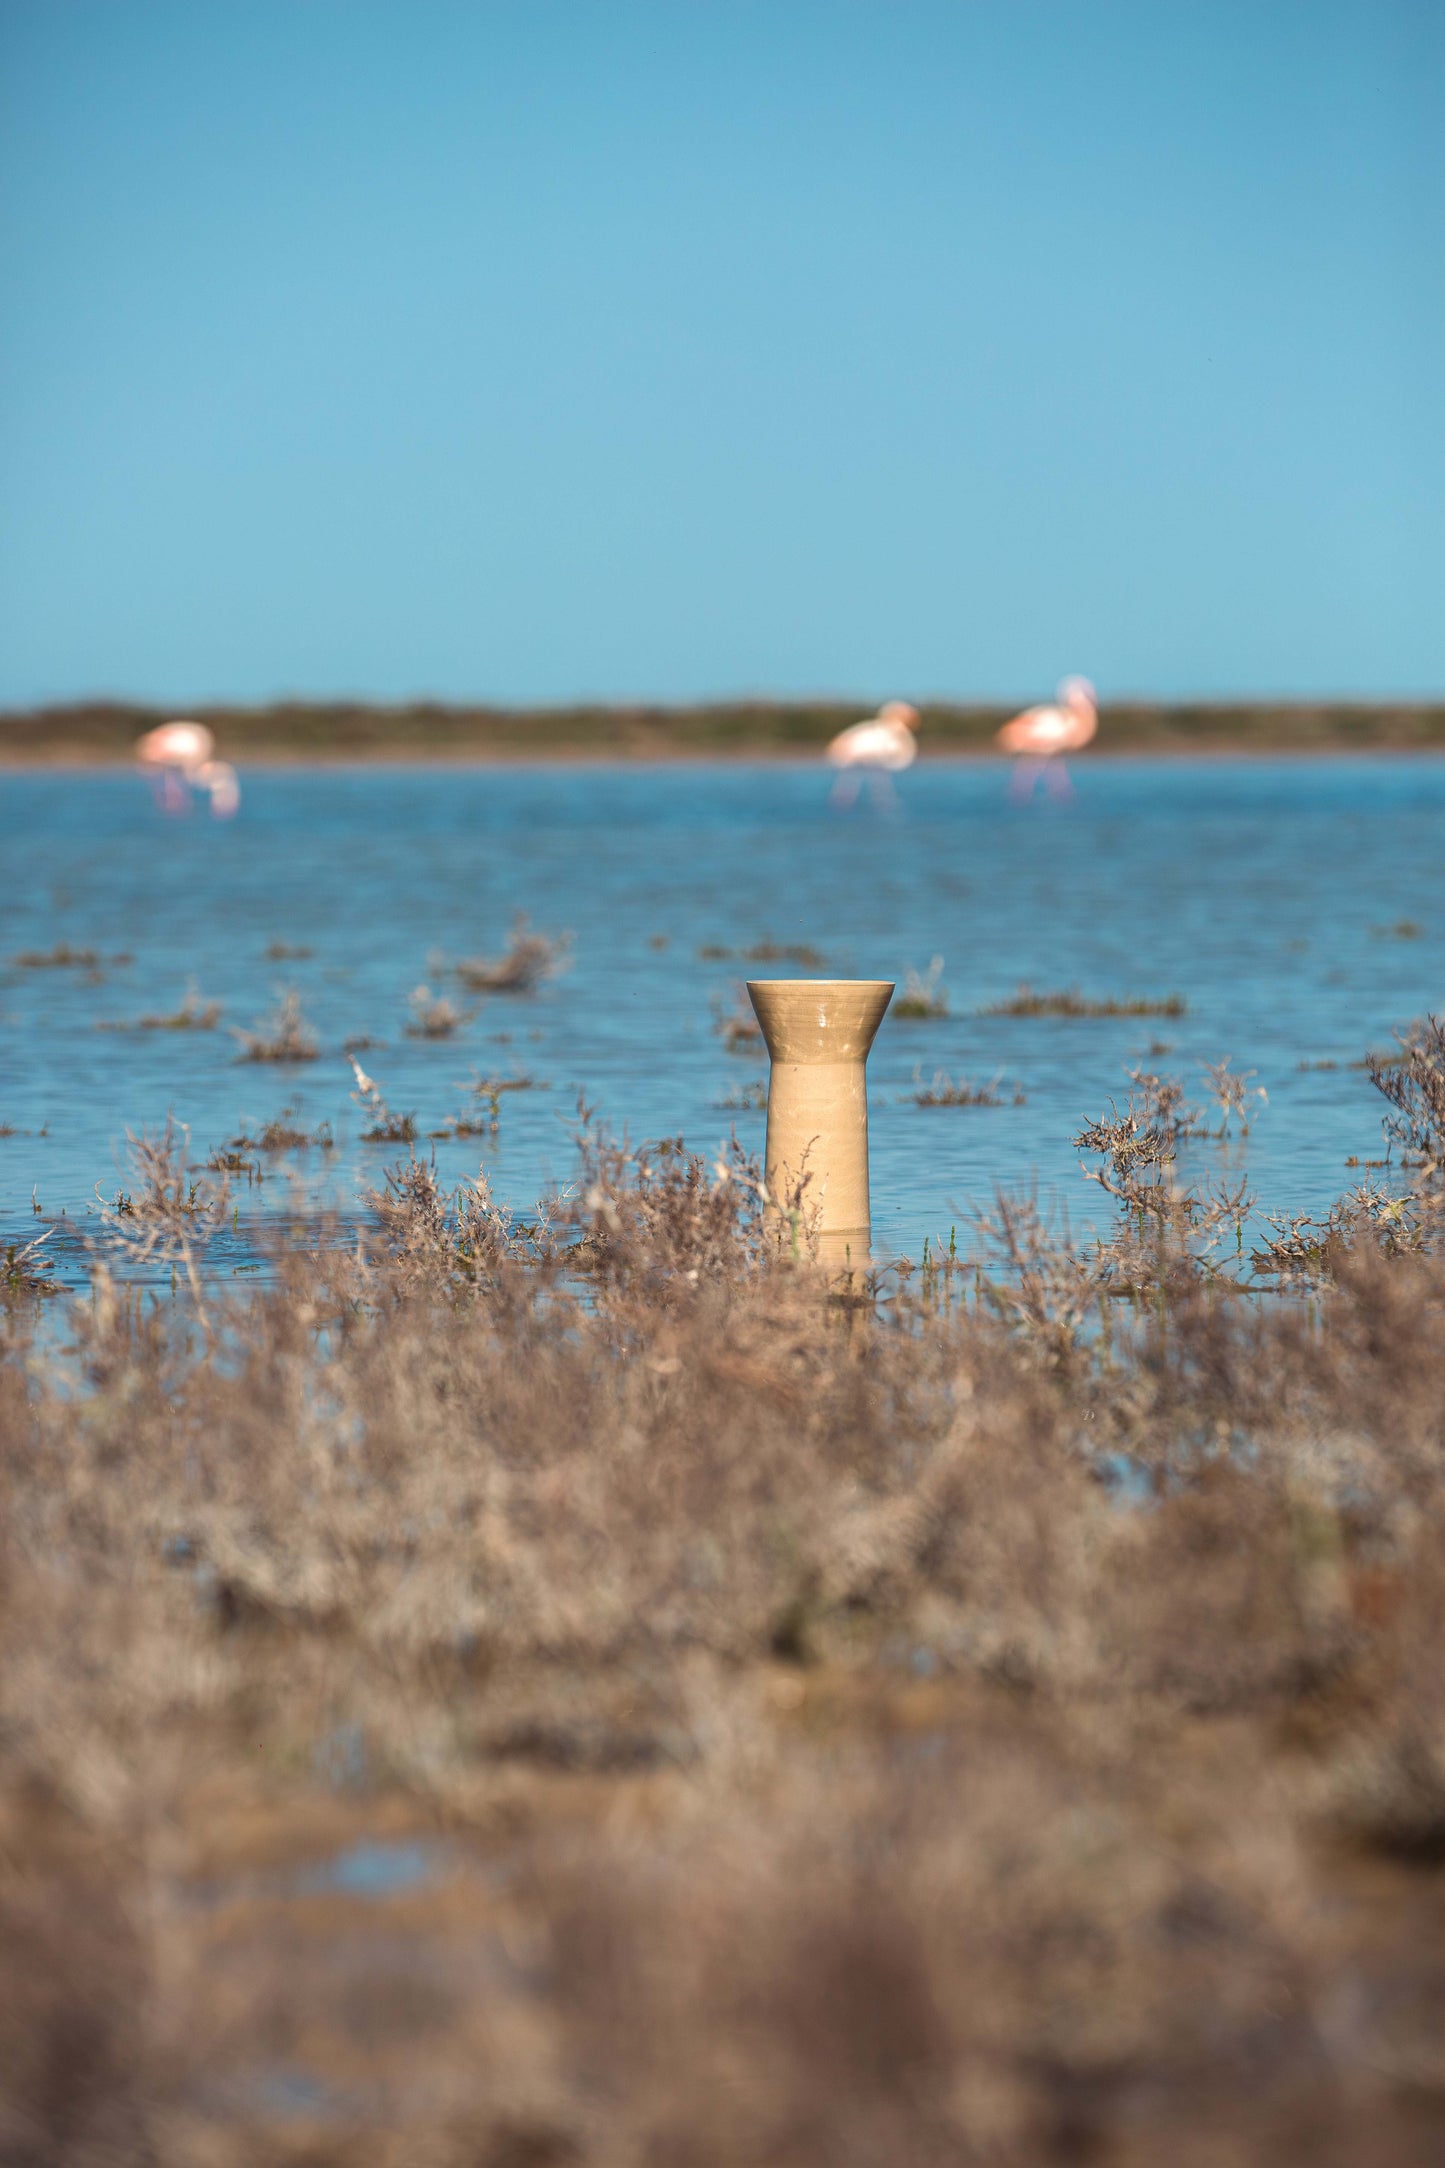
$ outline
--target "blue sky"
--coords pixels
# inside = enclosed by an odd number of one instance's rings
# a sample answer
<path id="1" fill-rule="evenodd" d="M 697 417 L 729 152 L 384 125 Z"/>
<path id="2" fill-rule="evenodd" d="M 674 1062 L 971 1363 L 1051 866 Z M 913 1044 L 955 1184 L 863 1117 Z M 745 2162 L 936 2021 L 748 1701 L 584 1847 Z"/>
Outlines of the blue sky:
<path id="1" fill-rule="evenodd" d="M 1435 0 L 611 0 L 451 6 L 445 0 L 0 1 L 0 704 L 109 692 L 177 703 L 298 693 L 498 699 L 685 698 L 746 692 L 1037 696 L 1064 670 L 1087 671 L 1108 695 L 1445 692 L 1445 111 L 1445 9 Z"/>

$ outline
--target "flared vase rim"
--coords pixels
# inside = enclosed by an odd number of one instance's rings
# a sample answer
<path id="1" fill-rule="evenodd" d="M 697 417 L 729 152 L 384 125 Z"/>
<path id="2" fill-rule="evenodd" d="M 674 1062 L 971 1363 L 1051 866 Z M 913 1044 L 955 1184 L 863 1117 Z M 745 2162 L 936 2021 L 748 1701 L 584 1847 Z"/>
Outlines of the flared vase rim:
<path id="1" fill-rule="evenodd" d="M 822 989 L 850 989 L 893 992 L 896 988 L 896 981 L 858 978 L 808 978 L 796 977 L 783 979 L 750 979 L 745 982 L 749 988 L 755 987 L 767 991 L 782 989 L 815 992 Z"/>

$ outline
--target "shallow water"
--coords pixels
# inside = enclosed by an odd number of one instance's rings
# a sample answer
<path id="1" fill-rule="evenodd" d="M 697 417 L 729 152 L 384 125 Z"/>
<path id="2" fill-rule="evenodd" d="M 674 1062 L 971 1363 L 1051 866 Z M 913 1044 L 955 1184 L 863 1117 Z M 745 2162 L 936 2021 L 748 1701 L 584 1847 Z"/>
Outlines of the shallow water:
<path id="1" fill-rule="evenodd" d="M 1445 764 L 1405 758 L 1225 761 L 1169 759 L 1080 763 L 1071 802 L 1012 806 L 997 764 L 929 765 L 901 779 L 897 814 L 830 812 L 826 778 L 814 765 L 300 769 L 248 772 L 238 820 L 162 819 L 137 779 L 118 773 L 0 774 L 0 1124 L 0 1230 L 13 1241 L 65 1216 L 52 1246 L 77 1277 L 95 1189 L 121 1186 L 125 1131 L 184 1120 L 196 1158 L 293 1104 L 301 1127 L 331 1122 L 338 1149 L 270 1161 L 263 1186 L 238 1190 L 239 1228 L 223 1249 L 228 1270 L 247 1267 L 255 1216 L 328 1202 L 354 1213 L 358 1191 L 405 1148 L 361 1144 L 344 1039 L 371 1037 L 360 1057 L 394 1109 L 414 1112 L 423 1133 L 462 1108 L 475 1075 L 529 1074 L 540 1088 L 502 1098 L 499 1137 L 435 1146 L 448 1178 L 485 1168 L 500 1202 L 523 1209 L 570 1171 L 577 1092 L 634 1139 L 674 1134 L 712 1152 L 729 1132 L 761 1149 L 763 1114 L 721 1105 L 764 1074 L 760 1056 L 727 1052 L 714 1024 L 745 976 L 788 976 L 796 965 L 699 958 L 700 947 L 808 942 L 830 976 L 897 977 L 941 954 L 951 1013 L 945 1021 L 885 1019 L 870 1066 L 875 1241 L 913 1257 L 1005 1187 L 1033 1184 L 1077 1226 L 1098 1213 L 1069 1140 L 1143 1062 L 1200 1087 L 1199 1064 L 1227 1054 L 1269 1091 L 1247 1143 L 1233 1155 L 1266 1210 L 1312 1212 L 1364 1177 L 1344 1162 L 1380 1156 L 1380 1101 L 1355 1061 L 1410 1018 L 1445 1007 Z M 422 981 L 470 1006 L 439 960 L 501 950 L 515 911 L 576 937 L 570 969 L 531 998 L 487 997 L 455 1039 L 406 1037 L 407 995 Z M 230 1027 L 254 1025 L 284 985 L 296 987 L 323 1043 L 321 1059 L 296 1068 L 240 1064 Z M 1184 1017 L 1065 1020 L 981 1016 L 1024 983 L 1104 998 L 1183 996 Z M 1023 1089 L 1025 1105 L 921 1110 L 908 1095 L 937 1071 Z M 185 1032 L 100 1029 L 177 1009 L 190 983 L 224 1007 L 218 1030 Z M 100 969 L 14 966 L 15 953 L 94 948 Z M 276 941 L 311 953 L 269 961 Z"/>

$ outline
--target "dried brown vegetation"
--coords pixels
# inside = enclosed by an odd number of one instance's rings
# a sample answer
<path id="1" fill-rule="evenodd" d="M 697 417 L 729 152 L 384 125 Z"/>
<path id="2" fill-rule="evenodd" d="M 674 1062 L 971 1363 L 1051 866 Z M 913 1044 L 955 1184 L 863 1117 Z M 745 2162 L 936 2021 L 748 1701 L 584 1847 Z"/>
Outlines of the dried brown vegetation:
<path id="1" fill-rule="evenodd" d="M 724 1011 L 719 1001 L 713 1001 L 713 1027 L 728 1051 L 734 1053 L 755 1054 L 762 1050 L 763 1038 L 761 1026 L 743 984 L 734 987 L 732 1008 Z"/>
<path id="2" fill-rule="evenodd" d="M 912 966 L 907 969 L 904 989 L 893 1001 L 893 1015 L 905 1019 L 945 1019 L 949 1012 L 948 993 L 942 982 L 943 959 L 935 955 L 925 973 L 919 974 Z"/>
<path id="3" fill-rule="evenodd" d="M 1187 1002 L 1178 994 L 1165 997 L 1086 998 L 1076 988 L 1057 992 L 1038 992 L 1023 984 L 1014 996 L 980 1010 L 983 1015 L 1035 1018 L 1050 1017 L 1077 1019 L 1162 1016 L 1177 1018 L 1187 1013 Z"/>
<path id="4" fill-rule="evenodd" d="M 498 957 L 459 959 L 454 969 L 461 984 L 471 991 L 520 994 L 530 993 L 566 968 L 572 944 L 571 934 L 549 935 L 530 929 L 525 912 L 514 917 L 507 949 Z"/>
<path id="5" fill-rule="evenodd" d="M 412 1143 L 417 1135 L 416 1117 L 410 1112 L 398 1114 L 389 1107 L 377 1082 L 367 1075 L 352 1053 L 348 1058 L 356 1080 L 356 1089 L 349 1095 L 360 1105 L 369 1125 L 361 1132 L 362 1142 Z"/>
<path id="6" fill-rule="evenodd" d="M 535 1079 L 525 1074 L 506 1077 L 474 1077 L 469 1089 L 469 1104 L 457 1113 L 445 1117 L 441 1127 L 428 1133 L 433 1139 L 462 1139 L 481 1136 L 496 1139 L 500 1132 L 501 1102 L 504 1095 L 539 1088 Z"/>
<path id="7" fill-rule="evenodd" d="M 323 1121 L 314 1129 L 302 1128 L 297 1121 L 297 1106 L 288 1105 L 278 1115 L 260 1126 L 254 1135 L 243 1132 L 230 1140 L 225 1150 L 239 1155 L 255 1152 L 276 1153 L 315 1148 L 333 1150 L 335 1141 L 330 1122 Z"/>
<path id="8" fill-rule="evenodd" d="M 133 1024 L 120 1020 L 100 1020 L 94 1028 L 105 1031 L 123 1032 L 133 1029 L 147 1031 L 173 1031 L 214 1030 L 224 1007 L 219 1001 L 205 1001 L 193 983 L 178 1007 L 173 1011 L 142 1014 Z"/>
<path id="9" fill-rule="evenodd" d="M 88 948 L 77 948 L 66 942 L 59 942 L 47 951 L 28 950 L 14 953 L 9 960 L 13 968 L 32 970 L 39 969 L 72 968 L 94 973 L 98 971 L 102 960 L 98 952 Z"/>
<path id="10" fill-rule="evenodd" d="M 1212 1208 L 1177 1187 L 1178 1100 L 1151 1078 L 1086 1134 L 1119 1220 L 1100 1245 L 1059 1244 L 1025 1205 L 1000 1205 L 980 1257 L 886 1278 L 860 1303 L 773 1246 L 750 1163 L 621 1150 L 588 1134 L 570 1193 L 525 1228 L 414 1158 L 391 1170 L 359 1243 L 289 1255 L 247 1300 L 195 1286 L 216 1208 L 159 1139 L 128 1200 L 130 1221 L 186 1260 L 180 1301 L 157 1305 L 98 1267 L 92 1291 L 41 1337 L 23 1301 L 0 1319 L 0 2156 L 19 2162 L 509 2168 L 521 2163 L 816 2168 L 852 2163 L 1426 2168 L 1445 2145 L 1445 1687 L 1445 1265 L 1429 1182 L 1410 1192 L 1411 1247 L 1347 1217 L 1309 1301 L 1245 1298 L 1211 1262 Z"/>
<path id="11" fill-rule="evenodd" d="M 476 1010 L 462 1010 L 447 997 L 434 995 L 428 985 L 422 984 L 416 987 L 408 998 L 410 1020 L 405 1027 L 406 1036 L 433 1039 L 451 1038 L 476 1015 Z"/>
<path id="12" fill-rule="evenodd" d="M 240 1059 L 246 1062 L 287 1064 L 308 1062 L 317 1058 L 320 1049 L 315 1034 L 304 1014 L 299 994 L 294 988 L 282 991 L 272 1016 L 261 1020 L 252 1031 L 236 1031 L 241 1045 Z"/>
<path id="13" fill-rule="evenodd" d="M 936 1071 L 930 1083 L 924 1084 L 920 1070 L 915 1069 L 914 1081 L 915 1089 L 906 1096 L 912 1103 L 925 1108 L 960 1107 L 997 1107 L 1007 1104 L 1018 1106 L 1026 1103 L 1026 1096 L 1021 1087 L 1013 1086 L 1006 1098 L 1001 1089 L 1002 1071 L 986 1084 L 974 1084 L 965 1078 L 951 1079 L 944 1070 Z"/>

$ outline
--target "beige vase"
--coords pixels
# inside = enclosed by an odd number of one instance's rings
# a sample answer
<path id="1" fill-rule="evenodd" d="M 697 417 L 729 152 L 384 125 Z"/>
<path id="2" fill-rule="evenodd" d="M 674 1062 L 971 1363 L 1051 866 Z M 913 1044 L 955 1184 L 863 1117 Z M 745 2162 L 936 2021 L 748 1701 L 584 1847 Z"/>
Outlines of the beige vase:
<path id="1" fill-rule="evenodd" d="M 893 981 L 795 980 L 748 982 L 748 989 L 771 1059 L 765 1155 L 765 1180 L 776 1210 L 786 1210 L 802 1184 L 802 1214 L 815 1232 L 820 1261 L 830 1266 L 862 1265 L 869 1256 L 870 1231 L 866 1059 L 895 987 Z"/>

